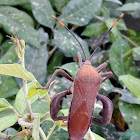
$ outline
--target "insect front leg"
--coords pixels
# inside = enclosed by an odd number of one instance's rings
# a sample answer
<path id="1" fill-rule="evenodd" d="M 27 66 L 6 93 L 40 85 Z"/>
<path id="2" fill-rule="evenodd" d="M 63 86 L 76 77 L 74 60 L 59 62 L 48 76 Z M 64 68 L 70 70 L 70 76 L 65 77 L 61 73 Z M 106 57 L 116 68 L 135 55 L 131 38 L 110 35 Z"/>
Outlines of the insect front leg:
<path id="1" fill-rule="evenodd" d="M 105 77 L 102 82 L 102 83 L 112 76 L 113 74 L 111 71 L 109 72 L 107 72 L 103 74 L 101 74 L 101 77 Z"/>
<path id="2" fill-rule="evenodd" d="M 102 69 L 103 69 L 107 66 L 107 62 L 102 63 L 104 64 L 99 65 L 96 69 L 98 72 L 98 73 L 102 71 Z"/>
<path id="3" fill-rule="evenodd" d="M 56 69 L 49 81 L 47 85 L 45 87 L 41 88 L 36 88 L 39 89 L 48 89 L 56 74 L 58 73 L 67 79 L 73 82 L 73 78 L 67 74 L 64 70 L 60 69 Z"/>
<path id="4" fill-rule="evenodd" d="M 51 117 L 54 121 L 61 120 L 67 120 L 67 116 L 58 116 L 58 113 L 60 109 L 61 111 L 60 101 L 65 97 L 66 99 L 66 96 L 72 94 L 70 91 L 71 90 L 68 90 L 64 91 L 58 94 L 52 98 L 50 105 L 50 113 Z"/>
<path id="5" fill-rule="evenodd" d="M 97 99 L 101 101 L 103 105 L 103 108 L 99 114 L 100 114 L 101 117 L 102 115 L 102 119 L 94 118 L 92 118 L 92 121 L 99 124 L 105 125 L 109 123 L 110 123 L 111 118 L 112 116 L 113 110 L 113 106 L 112 102 L 108 97 L 98 94 L 97 97 Z"/>

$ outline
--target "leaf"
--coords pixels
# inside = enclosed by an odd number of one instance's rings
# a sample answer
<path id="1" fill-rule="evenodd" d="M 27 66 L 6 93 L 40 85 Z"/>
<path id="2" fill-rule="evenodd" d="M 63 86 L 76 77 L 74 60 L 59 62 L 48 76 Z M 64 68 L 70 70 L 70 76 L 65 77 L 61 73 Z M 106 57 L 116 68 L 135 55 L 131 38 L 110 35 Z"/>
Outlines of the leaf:
<path id="1" fill-rule="evenodd" d="M 117 140 L 121 139 L 121 135 L 120 134 L 116 129 L 114 125 L 110 123 L 111 124 L 105 125 L 91 124 L 91 130 L 95 131 L 93 132 L 99 135 L 105 139 L 108 140 L 111 138 L 113 140 Z"/>
<path id="2" fill-rule="evenodd" d="M 116 38 L 118 38 L 119 37 L 121 33 L 120 34 L 119 30 L 127 30 L 127 28 L 123 20 L 122 19 L 120 20 L 119 21 L 116 25 L 116 27 L 115 25 L 111 31 L 115 37 Z M 113 18 L 107 18 L 109 19 L 105 20 L 105 23 L 108 28 L 109 29 L 110 29 L 117 19 Z"/>
<path id="3" fill-rule="evenodd" d="M 58 12 L 62 13 L 62 8 L 71 0 L 58 0 L 60 1 L 56 0 L 52 0 L 50 1 L 53 7 L 55 7 L 55 10 L 56 8 Z"/>
<path id="4" fill-rule="evenodd" d="M 119 0 L 105 0 L 105 1 L 117 3 L 117 4 L 122 5 L 122 2 Z"/>
<path id="5" fill-rule="evenodd" d="M 134 3 L 129 3 L 125 4 L 121 7 L 117 8 L 117 10 L 124 11 L 135 11 L 139 9 L 140 9 L 140 3 L 136 2 Z"/>
<path id="6" fill-rule="evenodd" d="M 140 103 L 140 85 L 139 87 L 140 83 L 140 80 L 130 75 L 121 75 L 123 76 L 119 76 L 119 80 L 123 82 L 125 86 L 129 89 L 134 96 L 135 97 L 139 100 Z"/>
<path id="7" fill-rule="evenodd" d="M 60 68 L 66 70 L 74 79 L 77 72 L 79 69 L 79 64 L 76 62 L 73 62 L 65 64 L 58 68 Z"/>
<path id="8" fill-rule="evenodd" d="M 34 139 L 35 140 L 39 140 L 39 132 L 40 122 L 40 118 L 38 114 L 35 114 L 35 118 L 33 124 L 33 130 L 32 135 Z"/>
<path id="9" fill-rule="evenodd" d="M 7 6 L 0 6 L 0 14 L 1 16 L 5 16 L 8 17 L 9 20 L 14 20 L 19 23 L 20 23 L 21 28 L 22 27 L 27 25 L 34 26 L 34 24 L 33 20 L 28 14 L 23 11 L 17 9 L 13 7 Z"/>
<path id="10" fill-rule="evenodd" d="M 0 97 L 6 98 L 14 95 L 18 92 L 19 88 L 14 78 L 15 77 L 3 76 L 5 75 L 0 75 Z M 12 46 L 11 47 L 9 45 L 7 46 L 11 48 L 8 49 L 8 50 L 2 57 L 0 60 L 0 64 L 4 63 L 8 64 L 9 63 L 13 63 L 17 62 L 17 57 L 15 53 L 15 48 L 16 47 Z"/>
<path id="11" fill-rule="evenodd" d="M 55 80 L 51 82 L 49 88 L 45 90 L 40 90 L 42 89 L 38 90 L 39 96 L 41 98 L 45 97 L 48 93 L 52 84 L 56 81 Z M 46 86 L 48 84 L 47 82 Z M 48 80 L 48 82 L 49 82 L 49 81 Z"/>
<path id="12" fill-rule="evenodd" d="M 33 26 L 33 22 L 30 16 L 24 12 L 15 8 L 7 6 L 0 6 L 0 26 L 2 26 L 2 27 L 5 32 L 14 36 L 14 35 L 18 35 L 20 39 L 21 38 L 24 39 L 26 43 L 27 43 L 37 48 L 41 47 L 40 46 L 39 38 L 39 34 L 38 31 L 35 30 L 32 26 Z M 16 14 L 16 18 L 15 16 Z"/>
<path id="13" fill-rule="evenodd" d="M 109 57 L 111 66 L 113 71 L 118 78 L 121 75 L 130 74 L 134 76 L 136 76 L 138 74 L 135 63 L 133 59 L 133 58 L 132 54 L 128 55 L 130 56 L 124 57 L 123 56 L 126 52 L 130 50 L 130 46 L 121 38 L 118 38 L 112 45 L 110 50 Z"/>
<path id="14" fill-rule="evenodd" d="M 92 36 L 96 36 L 101 34 L 107 31 L 107 27 L 104 22 L 97 22 L 99 23 L 94 23 L 86 27 L 86 28 L 82 33 L 81 35 L 84 36 L 91 37 Z"/>
<path id="15" fill-rule="evenodd" d="M 98 10 L 99 10 L 101 6 L 102 0 L 98 0 L 98 2 L 95 0 L 72 0 L 63 8 L 61 17 L 60 17 L 62 21 L 69 23 L 75 24 L 79 26 L 83 26 L 89 23 L 89 22 L 93 17 Z"/>
<path id="16" fill-rule="evenodd" d="M 9 108 L 10 104 L 5 98 L 0 98 L 0 111 L 1 111 L 5 110 Z"/>
<path id="17" fill-rule="evenodd" d="M 140 104 L 140 102 L 134 97 L 132 93 L 127 90 L 122 89 L 118 88 L 114 88 L 113 91 L 114 92 L 120 93 L 122 95 L 119 99 L 128 103 L 135 104 Z"/>
<path id="18" fill-rule="evenodd" d="M 137 47 L 133 48 L 133 50 L 137 57 L 140 59 L 140 47 Z"/>
<path id="19" fill-rule="evenodd" d="M 51 15 L 55 15 L 55 14 L 53 10 L 49 0 L 29 0 L 31 1 L 32 9 L 33 14 L 36 19 L 40 24 L 50 28 L 54 28 L 53 27 L 55 23 L 55 19 L 51 17 L 53 16 Z"/>
<path id="20" fill-rule="evenodd" d="M 63 51 L 66 56 L 68 56 L 72 57 L 77 58 L 77 52 L 79 51 L 81 53 L 83 60 L 84 58 L 83 53 L 81 49 L 79 44 L 78 43 L 73 37 L 70 33 L 64 30 L 55 30 L 54 35 L 54 44 L 59 47 L 59 49 Z M 74 34 L 78 40 L 79 40 L 85 51 L 87 57 L 89 57 L 90 54 L 89 53 L 88 47 L 85 41 L 80 38 L 80 37 L 75 34 Z"/>
<path id="21" fill-rule="evenodd" d="M 36 81 L 35 77 L 30 73 L 22 66 L 19 64 L 0 64 L 0 74 L 12 76 L 25 79 L 33 81 Z"/>
<path id="22" fill-rule="evenodd" d="M 36 89 L 37 87 L 36 86 L 32 86 L 29 90 L 27 97 L 29 99 L 38 93 L 38 90 Z"/>
<path id="23" fill-rule="evenodd" d="M 11 45 L 13 46 L 10 46 L 10 47 L 6 53 L 4 54 L 0 60 L 0 64 L 9 64 L 16 63 L 18 59 L 16 54 L 15 51 L 15 46 Z M 9 46 L 8 45 L 8 47 L 9 47 Z"/>
<path id="24" fill-rule="evenodd" d="M 24 95 L 23 88 L 21 88 L 17 94 L 16 96 L 15 103 L 14 105 L 17 111 L 21 113 L 23 113 L 26 108 L 26 104 Z M 30 100 L 31 105 L 34 101 L 35 102 L 38 98 L 38 95 L 35 96 L 33 96 Z M 29 88 L 36 85 L 36 83 L 35 82 L 32 82 L 28 83 L 28 89 L 31 89 Z"/>
<path id="25" fill-rule="evenodd" d="M 11 1 L 7 0 L 0 0 L 0 5 L 18 5 L 23 4 L 28 2 L 28 0 L 9 0 Z"/>
<path id="26" fill-rule="evenodd" d="M 122 101 L 119 101 L 119 108 L 123 117 L 127 123 L 130 129 L 134 131 L 138 134 L 140 134 L 140 125 L 139 127 L 140 121 L 140 105 L 132 104 L 127 103 Z"/>
<path id="27" fill-rule="evenodd" d="M 39 99 L 37 100 L 33 103 L 32 102 L 31 108 L 32 106 L 32 111 L 35 113 L 39 113 L 41 118 L 42 115 L 43 116 L 47 111 L 49 115 L 50 107 L 50 106 L 46 100 Z"/>
<path id="28" fill-rule="evenodd" d="M 68 132 L 62 129 L 61 128 L 58 132 L 58 125 L 53 132 L 53 135 L 51 135 L 51 140 L 67 140 L 69 138 L 68 133 Z M 54 122 L 50 120 L 48 120 L 44 122 L 41 126 L 41 127 L 45 133 L 46 135 L 47 136 L 50 130 L 53 126 Z"/>
<path id="29" fill-rule="evenodd" d="M 33 73 L 38 81 L 43 84 L 44 83 L 46 79 L 46 75 L 47 71 L 46 70 L 48 58 L 48 54 L 46 46 L 46 44 L 44 44 L 44 45 L 39 48 L 39 49 L 32 47 L 28 45 L 26 45 L 26 47 L 25 52 L 26 50 L 25 59 L 26 64 L 25 66 L 27 70 Z M 32 58 L 34 59 L 31 59 Z"/>
<path id="30" fill-rule="evenodd" d="M 139 140 L 140 139 L 140 135 L 139 135 L 133 131 L 129 129 L 127 129 L 122 137 L 122 140 Z"/>
<path id="31" fill-rule="evenodd" d="M 57 50 L 50 59 L 50 60 L 47 66 L 47 75 L 49 75 L 53 74 L 56 69 L 57 68 L 62 65 L 62 62 L 64 57 L 63 53 L 58 50 Z"/>
<path id="32" fill-rule="evenodd" d="M 63 77 L 62 78 L 58 77 L 55 77 L 55 80 L 50 89 L 49 93 L 50 97 L 52 97 L 60 92 L 70 89 L 72 85 L 72 82 Z"/>
<path id="33" fill-rule="evenodd" d="M 13 125 L 17 122 L 18 118 L 17 116 L 13 115 L 8 115 L 10 116 L 1 117 L 0 120 L 0 125 L 1 123 L 0 127 L 0 131 L 2 131 L 7 128 Z"/>

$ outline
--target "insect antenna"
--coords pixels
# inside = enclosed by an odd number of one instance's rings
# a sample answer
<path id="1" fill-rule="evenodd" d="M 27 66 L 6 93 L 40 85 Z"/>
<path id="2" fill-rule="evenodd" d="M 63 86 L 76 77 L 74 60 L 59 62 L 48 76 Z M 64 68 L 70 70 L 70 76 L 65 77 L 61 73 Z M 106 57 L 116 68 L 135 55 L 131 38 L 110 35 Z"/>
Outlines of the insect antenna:
<path id="1" fill-rule="evenodd" d="M 110 32 L 112 29 L 117 23 L 124 15 L 124 14 L 123 12 L 117 20 L 116 20 L 112 26 L 104 36 L 100 43 L 95 49 L 93 53 L 91 55 L 89 59 L 90 61 L 96 51 L 102 44 L 104 40 Z"/>
<path id="2" fill-rule="evenodd" d="M 64 28 L 65 26 L 65 29 L 69 31 L 79 44 L 81 48 L 85 58 L 86 61 L 87 59 L 87 58 L 84 50 L 82 45 L 81 44 L 72 32 L 67 28 L 63 22 L 62 22 L 57 18 L 53 15 L 51 16 L 56 19 Z"/>

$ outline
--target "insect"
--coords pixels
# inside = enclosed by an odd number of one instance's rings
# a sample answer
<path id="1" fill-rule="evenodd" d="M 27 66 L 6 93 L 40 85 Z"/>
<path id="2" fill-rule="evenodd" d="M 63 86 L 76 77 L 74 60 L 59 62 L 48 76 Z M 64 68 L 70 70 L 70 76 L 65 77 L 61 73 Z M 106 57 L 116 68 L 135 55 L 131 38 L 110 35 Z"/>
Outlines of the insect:
<path id="1" fill-rule="evenodd" d="M 80 140 L 84 137 L 86 133 L 89 128 L 91 122 L 99 123 L 100 124 L 105 125 L 109 123 L 111 119 L 113 110 L 113 106 L 111 100 L 105 96 L 98 94 L 98 91 L 101 84 L 113 75 L 112 71 L 101 74 L 99 74 L 102 70 L 104 68 L 108 65 L 107 64 L 106 62 L 95 68 L 91 65 L 91 59 L 97 49 L 103 42 L 105 38 L 116 24 L 119 20 L 119 19 L 123 17 L 122 13 L 120 16 L 113 25 L 104 36 L 100 44 L 93 52 L 88 61 L 85 52 L 81 44 L 71 31 L 59 20 L 54 16 L 53 17 L 63 26 L 70 32 L 77 41 L 79 44 L 81 48 L 85 58 L 85 62 L 83 64 L 82 59 L 80 52 L 77 52 L 77 55 L 79 63 L 80 68 L 76 75 L 74 79 L 65 72 L 64 70 L 60 69 L 56 69 L 49 81 L 46 87 L 40 89 L 48 89 L 56 74 L 58 73 L 69 80 L 73 82 L 73 84 L 70 90 L 67 90 L 60 93 L 53 97 L 50 104 L 50 113 L 51 117 L 54 121 L 61 120 L 67 120 L 68 124 L 68 130 L 69 136 L 71 140 Z M 58 113 L 61 109 L 60 105 L 60 101 L 65 97 L 71 94 L 73 95 L 70 108 L 69 111 L 69 115 L 67 116 L 58 116 Z M 93 115 L 94 106 L 96 99 L 101 101 L 103 105 L 103 108 L 99 114 L 102 118 L 103 119 L 94 118 Z"/>

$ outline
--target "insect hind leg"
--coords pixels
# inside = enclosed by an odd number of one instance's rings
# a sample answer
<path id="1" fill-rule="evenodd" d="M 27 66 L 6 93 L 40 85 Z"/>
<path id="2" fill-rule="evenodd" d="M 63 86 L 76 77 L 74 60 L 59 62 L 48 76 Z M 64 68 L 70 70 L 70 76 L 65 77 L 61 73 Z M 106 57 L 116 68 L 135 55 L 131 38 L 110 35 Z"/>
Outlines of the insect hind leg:
<path id="1" fill-rule="evenodd" d="M 58 116 L 58 113 L 60 109 L 61 111 L 60 101 L 65 97 L 66 99 L 66 96 L 72 94 L 70 91 L 71 90 L 68 90 L 64 91 L 58 94 L 52 98 L 50 105 L 50 113 L 51 117 L 54 121 L 61 120 L 67 120 L 67 116 Z"/>
<path id="2" fill-rule="evenodd" d="M 99 114 L 101 117 L 102 115 L 102 119 L 94 118 L 92 118 L 92 122 L 94 122 L 100 124 L 105 125 L 109 123 L 110 123 L 111 117 L 112 117 L 113 109 L 113 105 L 111 101 L 108 97 L 98 94 L 97 97 L 97 99 L 101 101 L 103 105 L 103 108 Z"/>

